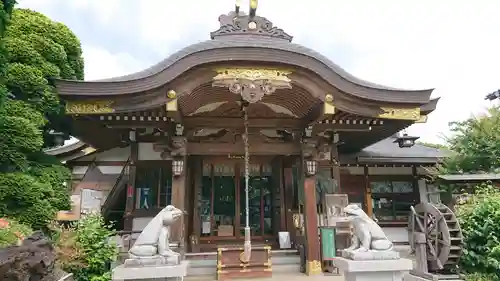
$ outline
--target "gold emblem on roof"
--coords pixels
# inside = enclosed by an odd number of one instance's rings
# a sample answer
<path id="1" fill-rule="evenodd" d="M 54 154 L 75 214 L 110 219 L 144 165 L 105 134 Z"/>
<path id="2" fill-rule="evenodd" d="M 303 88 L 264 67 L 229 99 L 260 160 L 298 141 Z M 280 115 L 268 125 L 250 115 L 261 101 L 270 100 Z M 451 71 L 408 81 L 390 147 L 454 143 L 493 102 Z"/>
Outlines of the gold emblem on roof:
<path id="1" fill-rule="evenodd" d="M 405 120 L 409 120 L 416 121 L 420 119 L 420 108 L 394 108 L 383 107 L 379 108 L 384 112 L 378 115 L 379 118 L 392 119 Z"/>
<path id="2" fill-rule="evenodd" d="M 111 106 L 113 103 L 113 101 L 67 101 L 66 104 L 66 114 L 95 114 L 112 113 L 115 111 Z"/>

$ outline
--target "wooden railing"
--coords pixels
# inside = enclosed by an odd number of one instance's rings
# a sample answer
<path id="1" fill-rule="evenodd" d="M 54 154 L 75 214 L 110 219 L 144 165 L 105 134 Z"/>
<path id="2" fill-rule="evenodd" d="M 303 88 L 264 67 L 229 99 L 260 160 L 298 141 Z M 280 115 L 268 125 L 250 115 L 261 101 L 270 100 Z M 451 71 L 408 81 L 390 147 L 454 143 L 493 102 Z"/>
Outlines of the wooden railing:
<path id="1" fill-rule="evenodd" d="M 113 201 L 117 197 L 124 186 L 128 181 L 128 174 L 131 160 L 129 156 L 127 161 L 123 167 L 122 170 L 120 174 L 117 178 L 115 183 L 113 187 L 108 194 L 105 201 L 102 205 L 101 210 L 102 214 L 106 215 L 110 208 Z"/>

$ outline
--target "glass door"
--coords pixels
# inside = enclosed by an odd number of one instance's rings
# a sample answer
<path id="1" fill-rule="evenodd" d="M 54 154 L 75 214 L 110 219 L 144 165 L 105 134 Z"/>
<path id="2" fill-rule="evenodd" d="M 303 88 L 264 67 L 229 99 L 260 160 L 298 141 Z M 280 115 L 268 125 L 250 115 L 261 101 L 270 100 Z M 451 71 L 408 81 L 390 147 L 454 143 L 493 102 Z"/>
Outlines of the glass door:
<path id="1" fill-rule="evenodd" d="M 230 237 L 235 236 L 236 201 L 236 188 L 235 165 L 232 163 L 226 163 L 222 164 L 204 164 L 201 193 L 199 205 L 200 210 L 201 228 L 201 237 Z"/>
<path id="2" fill-rule="evenodd" d="M 203 167 L 203 174 L 199 205 L 201 236 L 208 240 L 215 239 L 222 239 L 230 237 L 244 238 L 244 228 L 246 224 L 246 214 L 244 165 L 242 161 L 229 161 L 225 163 L 205 163 Z M 253 163 L 250 168 L 249 187 L 249 221 L 251 229 L 251 235 L 254 237 L 260 237 L 273 235 L 273 200 L 275 192 L 273 188 L 272 167 L 267 164 L 261 164 Z"/>
<path id="3" fill-rule="evenodd" d="M 260 236 L 271 235 L 273 234 L 272 221 L 273 216 L 272 203 L 272 170 L 271 165 L 251 164 L 249 174 L 249 223 L 252 236 Z M 246 207 L 244 166 L 240 170 L 239 190 L 240 230 L 240 235 L 244 237 L 244 230 L 246 223 Z"/>

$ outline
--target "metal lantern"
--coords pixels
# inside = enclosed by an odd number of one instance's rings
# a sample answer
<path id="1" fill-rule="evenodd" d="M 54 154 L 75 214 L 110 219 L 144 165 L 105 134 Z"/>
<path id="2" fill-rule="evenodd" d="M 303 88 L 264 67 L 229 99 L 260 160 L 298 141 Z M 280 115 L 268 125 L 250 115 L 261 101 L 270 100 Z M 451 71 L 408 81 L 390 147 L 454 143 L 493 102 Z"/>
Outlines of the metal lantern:
<path id="1" fill-rule="evenodd" d="M 184 166 L 184 160 L 176 159 L 172 161 L 172 171 L 174 176 L 180 176 L 183 174 Z"/>
<path id="2" fill-rule="evenodd" d="M 398 143 L 399 147 L 402 148 L 407 148 L 411 147 L 415 145 L 415 141 L 420 137 L 410 136 L 406 133 L 405 133 L 401 136 L 397 137 L 394 143 Z"/>
<path id="3" fill-rule="evenodd" d="M 64 143 L 64 133 L 52 130 L 48 134 L 54 137 L 54 144 L 57 146 L 62 146 Z"/>
<path id="4" fill-rule="evenodd" d="M 306 173 L 308 176 L 312 176 L 316 174 L 317 168 L 317 162 L 314 160 L 306 160 L 305 163 L 306 169 Z"/>

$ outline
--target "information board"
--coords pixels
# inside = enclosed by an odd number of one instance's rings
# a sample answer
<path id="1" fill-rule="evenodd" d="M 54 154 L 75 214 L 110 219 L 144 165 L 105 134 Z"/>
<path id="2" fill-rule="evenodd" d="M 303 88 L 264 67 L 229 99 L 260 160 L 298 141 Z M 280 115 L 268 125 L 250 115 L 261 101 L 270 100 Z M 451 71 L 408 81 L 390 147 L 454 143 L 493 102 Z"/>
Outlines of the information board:
<path id="1" fill-rule="evenodd" d="M 332 260 L 336 257 L 335 236 L 335 229 L 331 227 L 320 227 L 320 236 L 322 260 L 324 261 L 328 260 Z"/>

